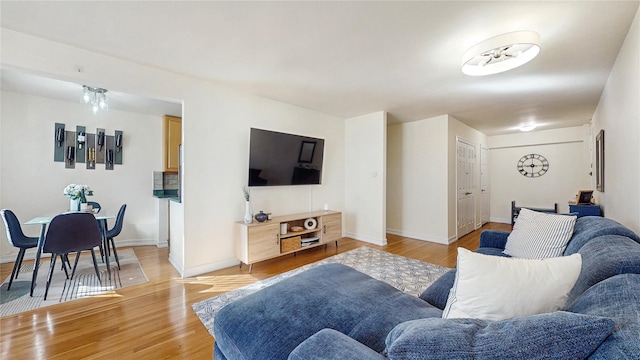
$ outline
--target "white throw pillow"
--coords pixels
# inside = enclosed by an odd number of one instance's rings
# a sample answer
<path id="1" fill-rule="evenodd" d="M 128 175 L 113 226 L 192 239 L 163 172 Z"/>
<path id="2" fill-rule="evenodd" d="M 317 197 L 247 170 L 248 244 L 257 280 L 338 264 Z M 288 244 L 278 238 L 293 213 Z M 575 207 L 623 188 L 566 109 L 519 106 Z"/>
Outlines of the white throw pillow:
<path id="1" fill-rule="evenodd" d="M 580 273 L 582 261 L 580 253 L 568 256 L 545 259 L 523 259 L 502 257 L 475 253 L 463 248 L 458 248 L 457 272 L 454 284 L 450 292 L 442 318 L 475 318 L 487 320 L 499 320 L 557 311 L 564 307 L 568 294 L 573 287 Z"/>
<path id="2" fill-rule="evenodd" d="M 508 237 L 504 252 L 506 254 L 514 257 L 532 259 L 541 259 L 562 256 L 573 234 L 574 227 L 576 220 L 576 216 L 552 214 L 538 212 L 523 208 L 520 212 L 517 218 L 512 231 Z"/>

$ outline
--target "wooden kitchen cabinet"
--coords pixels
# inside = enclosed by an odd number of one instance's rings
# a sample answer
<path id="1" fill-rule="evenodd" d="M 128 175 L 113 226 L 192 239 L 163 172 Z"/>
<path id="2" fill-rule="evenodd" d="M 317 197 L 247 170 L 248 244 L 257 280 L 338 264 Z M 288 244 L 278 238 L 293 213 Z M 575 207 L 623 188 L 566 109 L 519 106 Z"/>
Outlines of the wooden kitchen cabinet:
<path id="1" fill-rule="evenodd" d="M 182 118 L 166 115 L 163 118 L 163 154 L 164 172 L 178 172 L 179 164 L 179 147 L 182 142 Z"/>

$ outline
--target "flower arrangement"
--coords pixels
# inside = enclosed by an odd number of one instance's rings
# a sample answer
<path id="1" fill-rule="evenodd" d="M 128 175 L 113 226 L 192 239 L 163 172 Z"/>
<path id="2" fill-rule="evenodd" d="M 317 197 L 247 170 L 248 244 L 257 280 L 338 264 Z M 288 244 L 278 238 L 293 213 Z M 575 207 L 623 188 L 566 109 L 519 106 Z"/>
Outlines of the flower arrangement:
<path id="1" fill-rule="evenodd" d="M 86 203 L 86 196 L 92 196 L 93 192 L 88 185 L 80 184 L 69 184 L 63 189 L 63 194 L 73 200 L 78 200 L 79 198 L 82 203 Z"/>
<path id="2" fill-rule="evenodd" d="M 249 189 L 245 186 L 242 187 L 242 188 L 245 200 L 245 201 L 249 201 L 250 199 L 250 193 Z"/>

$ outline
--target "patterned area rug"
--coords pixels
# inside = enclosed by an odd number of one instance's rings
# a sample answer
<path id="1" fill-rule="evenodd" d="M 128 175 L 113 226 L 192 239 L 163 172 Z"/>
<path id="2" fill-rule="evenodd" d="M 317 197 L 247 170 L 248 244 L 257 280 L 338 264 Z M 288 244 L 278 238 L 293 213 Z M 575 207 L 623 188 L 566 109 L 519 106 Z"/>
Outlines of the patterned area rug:
<path id="1" fill-rule="evenodd" d="M 41 263 L 37 278 L 33 297 L 29 296 L 33 263 L 23 264 L 17 279 L 14 279 L 11 289 L 7 291 L 9 275 L 0 288 L 0 316 L 5 316 L 49 306 L 76 299 L 93 296 L 110 297 L 118 296 L 117 289 L 147 282 L 148 280 L 141 267 L 133 249 L 124 249 L 118 251 L 121 267 L 119 271 L 112 255 L 110 259 L 111 271 L 111 281 L 108 280 L 106 268 L 100 260 L 100 253 L 96 252 L 102 285 L 97 279 L 90 254 L 86 251 L 82 253 L 74 278 L 67 280 L 58 257 L 47 297 L 44 301 L 44 296 L 50 263 L 49 259 L 44 259 Z M 75 255 L 69 255 L 72 267 L 75 260 Z"/>
<path id="2" fill-rule="evenodd" d="M 233 301 L 248 295 L 284 279 L 316 266 L 331 263 L 340 263 L 351 267 L 376 279 L 383 281 L 404 292 L 417 297 L 431 284 L 438 278 L 450 269 L 440 266 L 408 258 L 366 247 L 359 248 L 327 258 L 322 260 L 258 282 L 230 292 L 193 304 L 193 309 L 209 332 L 213 337 L 213 328 L 215 315 L 223 307 Z"/>

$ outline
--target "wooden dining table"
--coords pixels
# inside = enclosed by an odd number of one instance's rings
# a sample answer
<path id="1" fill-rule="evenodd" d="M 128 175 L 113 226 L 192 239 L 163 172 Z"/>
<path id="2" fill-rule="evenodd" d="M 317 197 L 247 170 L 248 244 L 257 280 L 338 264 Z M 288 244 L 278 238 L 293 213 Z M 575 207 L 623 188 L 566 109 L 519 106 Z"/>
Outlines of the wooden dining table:
<path id="1" fill-rule="evenodd" d="M 41 225 L 41 227 L 34 266 L 30 291 L 30 296 L 32 296 L 35 288 L 37 275 L 39 270 L 41 254 L 44 244 L 47 226 L 57 214 L 55 215 L 48 215 L 35 217 L 23 224 L 28 225 Z M 99 225 L 102 238 L 103 247 L 105 250 L 105 257 L 104 255 L 109 280 L 111 280 L 111 275 L 108 252 L 107 253 L 108 245 L 106 236 L 107 228 L 107 219 L 116 219 L 116 215 L 111 215 L 106 213 L 100 214 L 93 213 Z"/>

